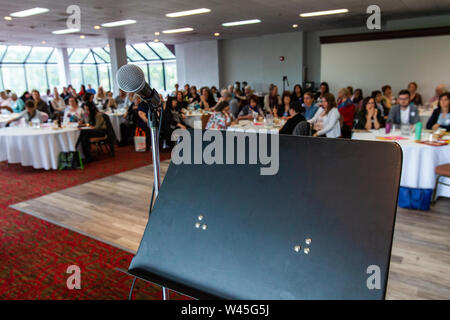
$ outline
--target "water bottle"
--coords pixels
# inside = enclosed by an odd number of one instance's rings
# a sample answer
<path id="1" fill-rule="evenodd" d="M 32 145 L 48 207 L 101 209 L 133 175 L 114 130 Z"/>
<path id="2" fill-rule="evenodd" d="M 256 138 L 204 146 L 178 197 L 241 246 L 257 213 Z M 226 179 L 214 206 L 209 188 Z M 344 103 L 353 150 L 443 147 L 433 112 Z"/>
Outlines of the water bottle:
<path id="1" fill-rule="evenodd" d="M 416 122 L 415 131 L 415 139 L 416 141 L 420 141 L 421 140 L 422 130 L 422 122 L 418 122 L 417 124 Z"/>
<path id="2" fill-rule="evenodd" d="M 385 129 L 385 133 L 388 134 L 390 133 L 391 129 L 391 124 L 390 122 L 386 122 Z"/>

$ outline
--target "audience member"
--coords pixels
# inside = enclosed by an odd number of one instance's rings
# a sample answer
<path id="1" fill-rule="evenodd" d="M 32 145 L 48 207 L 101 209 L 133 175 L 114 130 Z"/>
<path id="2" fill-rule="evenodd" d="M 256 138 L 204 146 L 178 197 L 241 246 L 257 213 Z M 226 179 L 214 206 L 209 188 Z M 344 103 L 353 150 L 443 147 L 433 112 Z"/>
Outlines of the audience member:
<path id="1" fill-rule="evenodd" d="M 320 89 L 317 93 L 315 98 L 316 100 L 324 98 L 324 95 L 328 93 L 329 93 L 329 86 L 327 82 L 322 82 L 320 85 Z"/>
<path id="2" fill-rule="evenodd" d="M 190 93 L 188 95 L 188 103 L 200 103 L 200 97 L 198 93 L 197 94 L 197 90 L 196 86 L 191 86 L 190 91 Z"/>
<path id="3" fill-rule="evenodd" d="M 336 106 L 336 101 L 334 95 L 330 93 L 325 93 L 323 96 L 323 106 L 319 108 L 315 115 L 308 123 L 312 125 L 312 129 L 313 136 L 325 136 L 331 138 L 336 138 L 341 136 L 340 118 L 340 114 Z"/>
<path id="4" fill-rule="evenodd" d="M 104 90 L 102 86 L 99 86 L 98 90 L 96 94 L 95 99 L 98 104 L 104 104 L 106 100 L 106 96 Z"/>
<path id="5" fill-rule="evenodd" d="M 25 106 L 25 104 L 23 100 L 19 98 L 18 97 L 16 93 L 12 93 L 11 96 L 11 102 L 10 106 L 12 110 L 12 112 L 17 113 L 19 113 L 23 111 Z"/>
<path id="6" fill-rule="evenodd" d="M 418 86 L 416 82 L 410 82 L 408 85 L 408 90 L 410 94 L 410 103 L 416 105 L 416 106 L 420 106 L 424 103 L 422 103 L 422 98 L 421 96 L 417 91 Z"/>
<path id="7" fill-rule="evenodd" d="M 95 97 L 96 91 L 93 87 L 92 89 L 92 85 L 90 84 L 88 84 L 88 89 L 85 91 L 88 93 L 90 93 L 94 95 Z"/>
<path id="8" fill-rule="evenodd" d="M 272 84 L 269 87 L 269 92 L 264 98 L 264 111 L 267 113 L 274 113 L 274 109 L 279 109 L 279 108 L 282 104 L 282 100 L 278 93 L 278 88 L 276 85 Z"/>
<path id="9" fill-rule="evenodd" d="M 440 128 L 450 131 L 450 112 L 449 108 L 450 98 L 450 93 L 442 93 L 439 99 L 437 108 L 433 111 L 432 115 L 428 121 L 426 125 L 426 129 L 436 130 Z"/>
<path id="10" fill-rule="evenodd" d="M 415 104 L 410 104 L 410 92 L 407 90 L 401 90 L 398 95 L 398 104 L 393 106 L 390 110 L 387 122 L 393 123 L 398 125 L 405 124 L 413 124 L 417 123 L 420 119 L 418 110 Z"/>
<path id="11" fill-rule="evenodd" d="M 440 98 L 443 93 L 447 92 L 446 87 L 444 84 L 441 84 L 437 86 L 435 90 L 435 95 L 430 99 L 430 103 L 431 103 L 433 107 L 437 105 L 439 102 Z"/>
<path id="12" fill-rule="evenodd" d="M 84 120 L 84 112 L 83 108 L 79 107 L 78 103 L 77 98 L 71 97 L 68 99 L 69 105 L 64 112 L 63 123 L 70 123 L 68 122 L 76 123 L 83 122 Z"/>
<path id="13" fill-rule="evenodd" d="M 281 104 L 279 104 L 273 108 L 270 113 L 273 113 L 275 117 L 289 117 L 289 112 L 291 104 L 294 104 L 292 101 L 290 92 L 288 91 L 284 91 L 281 100 Z M 295 104 L 296 104 L 299 105 L 298 101 L 297 100 Z"/>
<path id="14" fill-rule="evenodd" d="M 21 112 L 18 116 L 11 120 L 10 119 L 7 123 L 7 127 L 8 126 L 13 122 L 17 121 L 23 118 L 24 118 L 27 123 L 33 120 L 34 119 L 38 119 L 41 123 L 46 121 L 48 119 L 48 115 L 38 110 L 36 104 L 31 100 L 27 100 L 25 103 L 25 110 Z"/>
<path id="15" fill-rule="evenodd" d="M 340 102 L 338 106 L 338 110 L 341 115 L 340 122 L 341 120 L 342 132 L 341 130 L 342 137 L 347 138 L 351 138 L 351 131 L 353 127 L 353 122 L 356 109 L 355 105 L 350 98 L 350 93 L 347 88 L 343 88 L 338 91 L 338 95 Z"/>
<path id="16" fill-rule="evenodd" d="M 40 94 L 38 90 L 33 90 L 32 93 L 32 97 L 35 104 L 38 110 L 45 113 L 50 117 L 51 117 L 51 113 L 49 107 L 49 105 L 42 100 L 41 99 Z"/>
<path id="17" fill-rule="evenodd" d="M 361 111 L 357 114 L 355 122 L 355 129 L 365 129 L 369 130 L 374 129 L 378 129 L 384 126 L 384 120 L 376 106 L 376 99 L 372 97 L 368 97 L 363 100 L 362 104 Z"/>
<path id="18" fill-rule="evenodd" d="M 58 91 L 56 87 L 54 87 L 54 97 L 51 102 L 51 107 L 53 108 L 53 112 L 57 114 L 63 114 L 66 108 L 66 105 L 63 99 L 58 93 Z"/>
<path id="19" fill-rule="evenodd" d="M 301 114 L 301 110 L 300 105 L 298 101 L 294 102 L 296 103 L 291 103 L 289 106 L 289 113 L 290 117 L 281 129 L 280 128 L 279 134 L 283 134 L 292 135 L 293 131 L 298 124 L 303 121 L 306 121 L 305 117 Z"/>
<path id="20" fill-rule="evenodd" d="M 303 105 L 302 105 L 305 110 L 304 114 L 303 114 L 306 119 L 307 120 L 308 120 L 312 119 L 319 108 L 318 107 L 318 106 L 313 103 L 313 94 L 310 92 L 306 92 L 304 95 L 303 101 L 304 101 Z"/>
<path id="21" fill-rule="evenodd" d="M 300 84 L 296 84 L 294 87 L 294 88 L 291 99 L 293 103 L 294 102 L 298 102 L 301 106 L 303 103 L 303 90 Z"/>
<path id="22" fill-rule="evenodd" d="M 239 114 L 238 115 L 237 120 L 246 120 L 244 119 L 251 120 L 257 116 L 264 116 L 263 112 L 260 106 L 259 105 L 259 99 L 256 95 L 251 95 L 249 99 L 249 104 L 243 107 Z"/>
<path id="23" fill-rule="evenodd" d="M 202 87 L 201 90 L 200 103 L 200 107 L 205 110 L 209 110 L 211 108 L 215 106 L 216 102 L 211 94 L 209 89 L 207 88 L 209 87 Z"/>
<path id="24" fill-rule="evenodd" d="M 382 88 L 383 98 L 384 104 L 388 110 L 389 109 L 396 103 L 395 95 L 394 97 L 392 94 L 392 89 L 390 85 L 384 85 Z"/>
<path id="25" fill-rule="evenodd" d="M 109 90 L 106 94 L 106 100 L 103 106 L 103 110 L 106 112 L 114 112 L 117 108 L 118 110 L 118 104 L 116 100 L 116 99 L 113 98 L 113 93 L 110 91 Z M 124 98 L 121 98 L 122 103 L 123 105 L 124 99 Z M 120 95 L 117 97 L 120 98 Z"/>
<path id="26" fill-rule="evenodd" d="M 98 111 L 94 103 L 88 101 L 83 104 L 83 108 L 85 116 L 86 122 L 82 121 L 79 122 L 79 126 L 89 128 L 86 130 L 81 130 L 79 139 L 77 143 L 81 143 L 83 152 L 85 158 L 85 162 L 88 163 L 92 161 L 91 154 L 90 138 L 102 137 L 106 136 L 107 132 L 106 131 L 107 127 L 102 113 Z M 72 96 L 69 100 L 75 99 Z"/>
<path id="27" fill-rule="evenodd" d="M 377 108 L 380 114 L 383 119 L 387 117 L 389 113 L 389 109 L 384 105 L 383 97 L 381 91 L 377 90 L 376 90 L 372 92 L 371 97 L 374 98 L 376 104 L 376 108 Z"/>
<path id="28" fill-rule="evenodd" d="M 231 95 L 226 92 L 227 98 L 218 103 L 214 109 L 214 111 L 211 115 L 206 125 L 205 129 L 213 129 L 224 130 L 232 123 L 233 117 L 230 112 L 230 108 L 228 102 L 225 100 L 231 99 Z"/>

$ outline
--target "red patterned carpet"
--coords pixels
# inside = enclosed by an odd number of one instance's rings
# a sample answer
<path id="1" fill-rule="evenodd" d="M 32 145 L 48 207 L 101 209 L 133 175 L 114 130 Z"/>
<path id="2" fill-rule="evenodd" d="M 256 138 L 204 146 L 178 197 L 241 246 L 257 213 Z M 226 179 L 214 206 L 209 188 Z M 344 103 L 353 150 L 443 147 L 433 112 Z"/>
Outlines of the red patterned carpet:
<path id="1" fill-rule="evenodd" d="M 116 157 L 103 156 L 101 159 L 90 164 L 83 170 L 72 170 L 63 172 L 39 170 L 0 162 L 0 299 L 127 299 L 132 281 L 131 277 L 114 269 L 118 268 L 127 269 L 132 258 L 131 254 L 93 239 L 8 208 L 9 205 L 124 171 L 151 164 L 151 153 L 135 153 L 131 147 L 117 148 Z M 136 299 L 161 299 L 161 290 L 138 279 L 132 296 Z M 67 278 L 71 275 L 65 272 L 70 265 L 78 265 L 81 270 L 81 290 L 69 290 L 66 285 Z M 162 153 L 161 158 L 168 159 L 170 154 Z M 171 298 L 180 297 L 172 294 Z"/>

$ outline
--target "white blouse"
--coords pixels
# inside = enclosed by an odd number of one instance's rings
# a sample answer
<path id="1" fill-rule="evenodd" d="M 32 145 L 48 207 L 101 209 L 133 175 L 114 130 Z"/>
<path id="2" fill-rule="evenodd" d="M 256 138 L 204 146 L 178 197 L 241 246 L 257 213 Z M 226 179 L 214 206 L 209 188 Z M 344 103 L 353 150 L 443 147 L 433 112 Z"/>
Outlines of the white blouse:
<path id="1" fill-rule="evenodd" d="M 321 129 L 317 133 L 318 136 L 325 135 L 330 138 L 336 138 L 341 136 L 340 120 L 340 114 L 337 108 L 332 108 L 326 116 L 324 113 L 325 110 L 321 107 L 317 111 L 312 119 L 307 121 L 311 124 L 316 124 L 322 123 Z"/>

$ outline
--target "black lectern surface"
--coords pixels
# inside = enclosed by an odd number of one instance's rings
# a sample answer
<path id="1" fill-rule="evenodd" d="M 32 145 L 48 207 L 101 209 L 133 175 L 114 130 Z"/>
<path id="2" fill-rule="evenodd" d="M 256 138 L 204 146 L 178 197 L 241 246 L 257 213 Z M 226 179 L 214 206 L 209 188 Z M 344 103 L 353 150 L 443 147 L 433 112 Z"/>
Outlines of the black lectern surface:
<path id="1" fill-rule="evenodd" d="M 170 164 L 137 253 L 130 266 L 130 273 L 144 279 L 197 298 L 254 299 L 381 299 L 385 297 L 401 169 L 402 155 L 400 147 L 395 143 L 287 136 L 279 135 L 279 172 L 275 175 L 260 175 L 260 165 L 218 165 Z"/>

